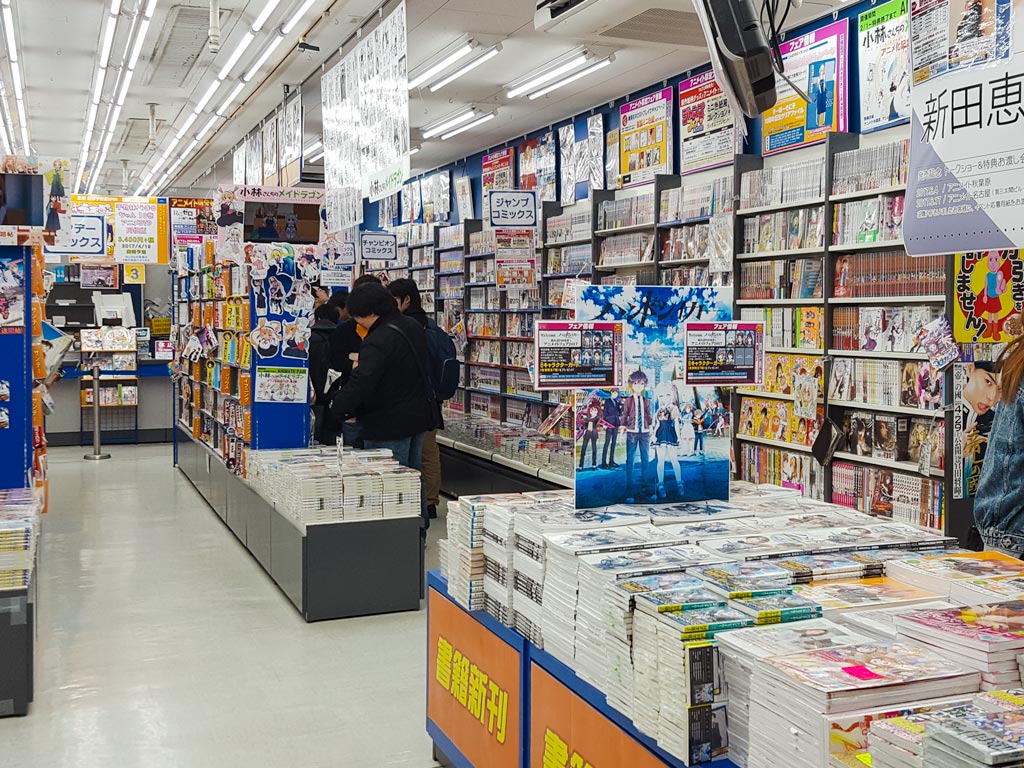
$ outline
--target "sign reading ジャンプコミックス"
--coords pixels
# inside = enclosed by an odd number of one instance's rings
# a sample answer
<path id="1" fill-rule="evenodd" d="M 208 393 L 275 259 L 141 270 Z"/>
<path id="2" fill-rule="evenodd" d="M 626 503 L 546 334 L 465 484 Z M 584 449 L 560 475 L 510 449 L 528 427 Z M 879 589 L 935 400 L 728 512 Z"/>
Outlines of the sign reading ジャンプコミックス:
<path id="1" fill-rule="evenodd" d="M 1024 244 L 1024 230 L 1019 226 L 1024 209 L 1024 55 L 1024 24 L 1014 24 L 1010 1 L 951 3 L 922 0 L 911 4 L 912 104 L 910 167 L 903 228 L 907 251 L 912 255 L 1016 248 Z"/>

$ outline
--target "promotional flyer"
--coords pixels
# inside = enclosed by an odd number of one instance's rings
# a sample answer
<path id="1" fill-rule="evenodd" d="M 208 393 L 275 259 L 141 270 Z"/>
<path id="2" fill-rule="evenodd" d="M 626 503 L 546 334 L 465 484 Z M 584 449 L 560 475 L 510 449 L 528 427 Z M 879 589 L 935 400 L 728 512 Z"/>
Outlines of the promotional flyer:
<path id="1" fill-rule="evenodd" d="M 493 189 L 515 189 L 514 162 L 515 152 L 513 148 L 507 148 L 484 156 L 482 160 L 482 175 L 481 180 L 483 193 L 482 194 L 483 207 L 482 218 L 486 220 L 489 218 L 489 191 Z"/>
<path id="2" fill-rule="evenodd" d="M 891 0 L 885 3 L 876 5 L 858 16 L 858 72 L 860 103 L 861 132 L 866 133 L 909 121 L 911 104 L 910 99 L 911 80 L 910 75 L 910 26 L 907 0 Z"/>
<path id="3" fill-rule="evenodd" d="M 689 385 L 710 386 L 753 387 L 764 384 L 764 322 L 736 322 L 714 323 L 690 321 L 685 326 L 685 383 Z"/>
<path id="4" fill-rule="evenodd" d="M 672 134 L 674 89 L 669 87 L 623 105 L 620 109 L 619 144 L 621 187 L 629 187 L 653 181 L 656 174 L 671 174 L 673 170 Z"/>
<path id="5" fill-rule="evenodd" d="M 1023 332 L 1021 312 L 1024 307 L 1024 261 L 1017 250 L 992 250 L 983 252 L 955 254 L 953 331 L 955 340 L 962 343 L 993 343 L 1009 341 Z"/>
<path id="6" fill-rule="evenodd" d="M 716 81 L 713 69 L 679 82 L 680 136 L 680 171 L 683 175 L 730 164 L 736 151 L 736 142 L 733 114 L 726 96 Z"/>
<path id="7" fill-rule="evenodd" d="M 586 323 L 539 320 L 536 324 L 536 353 L 537 390 L 559 390 L 575 388 L 607 388 L 622 386 L 622 324 L 613 322 L 594 322 Z"/>

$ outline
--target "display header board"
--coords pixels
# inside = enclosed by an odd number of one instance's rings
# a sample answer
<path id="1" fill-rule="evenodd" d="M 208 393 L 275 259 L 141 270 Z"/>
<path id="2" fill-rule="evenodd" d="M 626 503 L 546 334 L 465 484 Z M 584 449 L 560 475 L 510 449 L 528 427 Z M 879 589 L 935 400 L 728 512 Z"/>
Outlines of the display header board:
<path id="1" fill-rule="evenodd" d="M 764 322 L 737 322 L 731 321 L 718 323 L 690 322 L 685 323 L 685 384 L 697 386 L 720 386 L 753 387 L 764 384 L 765 351 L 764 346 Z"/>
<path id="2" fill-rule="evenodd" d="M 578 388 L 609 388 L 622 386 L 623 354 L 623 324 L 619 322 L 589 322 L 585 323 L 537 320 L 535 351 L 538 390 L 556 390 Z"/>

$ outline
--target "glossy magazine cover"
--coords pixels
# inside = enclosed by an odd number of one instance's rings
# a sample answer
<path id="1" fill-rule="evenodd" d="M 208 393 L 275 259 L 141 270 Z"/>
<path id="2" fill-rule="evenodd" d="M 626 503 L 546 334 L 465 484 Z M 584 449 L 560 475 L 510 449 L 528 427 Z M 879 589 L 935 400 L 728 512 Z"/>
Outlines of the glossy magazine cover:
<path id="1" fill-rule="evenodd" d="M 826 619 L 813 619 L 794 624 L 738 630 L 722 634 L 718 638 L 718 643 L 721 648 L 760 658 L 765 658 L 826 649 L 846 645 L 870 643 L 871 639 L 855 630 Z"/>
<path id="2" fill-rule="evenodd" d="M 968 641 L 973 645 L 989 648 L 1007 647 L 1024 648 L 1024 601 L 1009 601 L 1000 603 L 942 610 L 928 610 L 914 611 L 895 617 L 897 629 L 910 635 L 916 634 L 915 629 L 923 627 L 932 633 Z"/>

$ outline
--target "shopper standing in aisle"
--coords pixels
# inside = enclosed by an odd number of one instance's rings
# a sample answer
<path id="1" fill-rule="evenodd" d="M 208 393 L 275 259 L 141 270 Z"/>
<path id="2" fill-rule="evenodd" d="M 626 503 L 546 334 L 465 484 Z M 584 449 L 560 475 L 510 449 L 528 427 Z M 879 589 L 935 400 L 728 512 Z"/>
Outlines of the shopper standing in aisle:
<path id="1" fill-rule="evenodd" d="M 426 433 L 437 428 L 437 407 L 430 379 L 425 332 L 415 320 L 403 316 L 386 288 L 376 281 L 368 281 L 355 287 L 349 297 L 348 308 L 356 324 L 366 332 L 359 349 L 357 362 L 345 383 L 330 400 L 330 410 L 334 417 L 343 422 L 358 415 L 365 448 L 389 448 L 400 464 L 420 470 L 422 466 L 423 443 Z M 425 527 L 430 526 L 424 502 L 422 509 Z"/>
<path id="2" fill-rule="evenodd" d="M 354 321 L 348 312 L 347 305 L 349 293 L 340 291 L 334 293 L 327 304 L 337 309 L 340 323 L 330 339 L 329 350 L 330 368 L 339 372 L 340 376 L 332 385 L 328 395 L 328 399 L 344 386 L 358 362 L 361 345 L 368 332 Z M 343 424 L 333 424 L 334 432 L 343 435 L 344 445 L 358 448 L 363 447 L 361 428 L 357 419 L 353 418 Z M 353 288 L 366 284 L 380 283 L 375 276 L 366 275 L 356 279 Z M 327 418 L 330 424 L 333 420 L 334 416 L 328 413 Z"/>
<path id="3" fill-rule="evenodd" d="M 438 428 L 428 432 L 424 440 L 422 470 L 428 515 L 432 519 L 437 518 L 437 507 L 440 503 L 441 477 L 440 454 L 436 438 L 438 429 L 443 430 L 444 426 L 439 400 L 436 417 Z M 405 316 L 416 320 L 426 333 L 429 347 L 431 334 L 446 334 L 432 319 L 428 318 L 422 307 L 420 292 L 415 282 L 407 278 L 391 281 L 387 288 L 397 303 L 399 309 Z"/>
<path id="4" fill-rule="evenodd" d="M 1017 557 L 1024 553 L 1024 441 L 1024 335 L 1011 341 L 998 359 L 996 375 L 1000 376 L 1001 396 L 995 408 L 974 506 L 975 522 L 986 548 L 1000 550 Z"/>
<path id="5" fill-rule="evenodd" d="M 337 327 L 336 310 L 324 304 L 317 307 L 314 312 L 314 321 L 309 342 L 309 377 L 313 391 L 314 437 L 318 442 L 329 445 L 335 442 L 336 435 L 326 424 L 327 411 L 326 406 L 330 365 L 329 347 L 330 339 Z"/>

